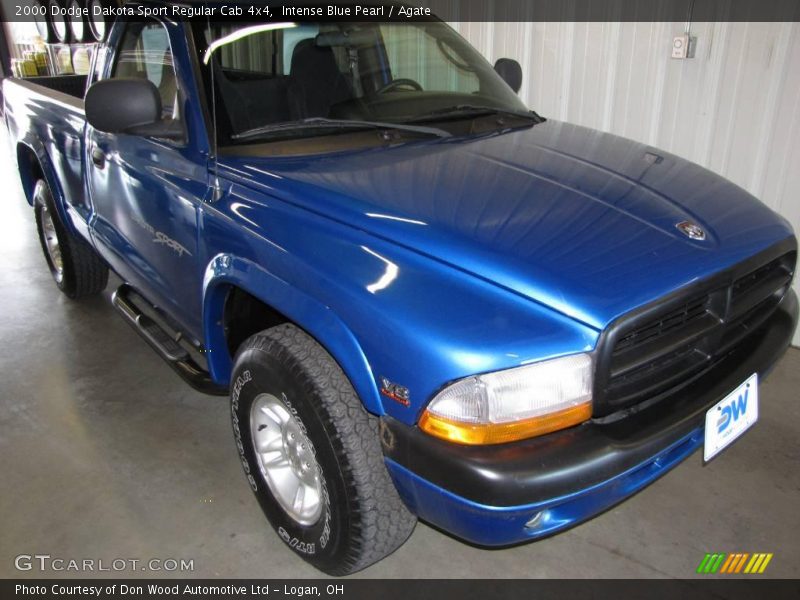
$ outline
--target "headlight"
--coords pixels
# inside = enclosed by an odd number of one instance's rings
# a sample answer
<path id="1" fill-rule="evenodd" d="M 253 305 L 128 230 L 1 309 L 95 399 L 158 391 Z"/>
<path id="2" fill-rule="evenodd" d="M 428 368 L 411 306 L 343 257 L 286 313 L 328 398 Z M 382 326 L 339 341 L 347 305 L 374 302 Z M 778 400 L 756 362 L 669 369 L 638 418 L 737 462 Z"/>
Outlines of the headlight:
<path id="1" fill-rule="evenodd" d="M 587 354 L 577 354 L 492 373 L 462 379 L 448 386 L 432 399 L 419 421 L 419 427 L 431 435 L 458 443 L 475 445 L 504 443 L 540 435 L 580 423 L 591 417 L 592 384 L 592 357 Z"/>

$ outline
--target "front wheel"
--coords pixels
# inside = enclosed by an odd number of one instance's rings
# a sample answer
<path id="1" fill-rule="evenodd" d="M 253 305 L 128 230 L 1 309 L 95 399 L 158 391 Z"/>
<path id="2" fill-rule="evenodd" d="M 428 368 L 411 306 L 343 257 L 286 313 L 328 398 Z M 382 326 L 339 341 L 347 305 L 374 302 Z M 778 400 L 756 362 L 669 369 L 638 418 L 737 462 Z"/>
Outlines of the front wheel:
<path id="1" fill-rule="evenodd" d="M 320 570 L 333 575 L 345 575 L 362 569 L 390 554 L 409 537 L 417 521 L 398 496 L 384 465 L 376 418 L 366 412 L 346 377 L 332 357 L 306 333 L 291 324 L 283 324 L 250 337 L 237 352 L 232 378 L 231 401 L 234 434 L 246 476 L 266 516 L 280 537 L 291 549 Z"/>
<path id="2" fill-rule="evenodd" d="M 73 299 L 96 294 L 105 289 L 108 279 L 108 268 L 90 245 L 85 241 L 69 233 L 59 218 L 50 189 L 44 180 L 38 180 L 35 186 L 33 196 L 35 216 L 38 234 L 46 262 L 53 278 L 59 288 L 64 294 Z"/>

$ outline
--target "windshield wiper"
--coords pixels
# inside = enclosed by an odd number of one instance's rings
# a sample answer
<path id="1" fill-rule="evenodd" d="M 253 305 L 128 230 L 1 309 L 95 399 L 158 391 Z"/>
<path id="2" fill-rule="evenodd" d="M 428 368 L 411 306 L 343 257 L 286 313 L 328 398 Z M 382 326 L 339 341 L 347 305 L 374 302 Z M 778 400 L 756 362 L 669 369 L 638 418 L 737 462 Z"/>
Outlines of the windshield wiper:
<path id="1" fill-rule="evenodd" d="M 416 117 L 406 120 L 406 123 L 432 121 L 440 118 L 461 117 L 475 117 L 487 115 L 496 115 L 513 117 L 532 120 L 537 124 L 546 120 L 533 111 L 526 112 L 509 109 L 505 109 L 487 106 L 461 104 L 432 111 Z"/>
<path id="2" fill-rule="evenodd" d="M 332 119 L 316 117 L 301 120 L 267 125 L 251 129 L 231 136 L 235 140 L 241 140 L 270 135 L 274 133 L 289 133 L 297 131 L 312 130 L 363 129 L 396 130 L 443 138 L 452 135 L 445 131 L 432 127 L 411 125 L 403 123 L 398 123 L 356 120 Z"/>

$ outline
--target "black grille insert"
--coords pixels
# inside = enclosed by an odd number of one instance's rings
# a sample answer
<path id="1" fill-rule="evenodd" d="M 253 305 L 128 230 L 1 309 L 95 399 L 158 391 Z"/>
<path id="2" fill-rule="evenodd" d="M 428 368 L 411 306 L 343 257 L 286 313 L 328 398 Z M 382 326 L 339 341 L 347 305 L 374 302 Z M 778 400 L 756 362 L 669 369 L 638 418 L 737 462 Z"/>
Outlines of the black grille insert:
<path id="1" fill-rule="evenodd" d="M 632 406 L 676 389 L 700 375 L 745 341 L 748 335 L 771 315 L 790 285 L 796 261 L 796 246 L 792 239 L 789 253 L 784 245 L 776 249 L 785 252 L 777 257 L 775 248 L 710 279 L 691 286 L 614 323 L 603 335 L 599 344 L 595 382 L 594 407 L 595 416 L 603 416 Z"/>
<path id="2" fill-rule="evenodd" d="M 613 353 L 617 355 L 625 351 L 666 335 L 672 331 L 686 326 L 694 321 L 703 317 L 708 313 L 708 298 L 704 296 L 690 301 L 668 313 L 658 317 L 651 322 L 630 332 L 619 340 L 614 346 Z"/>

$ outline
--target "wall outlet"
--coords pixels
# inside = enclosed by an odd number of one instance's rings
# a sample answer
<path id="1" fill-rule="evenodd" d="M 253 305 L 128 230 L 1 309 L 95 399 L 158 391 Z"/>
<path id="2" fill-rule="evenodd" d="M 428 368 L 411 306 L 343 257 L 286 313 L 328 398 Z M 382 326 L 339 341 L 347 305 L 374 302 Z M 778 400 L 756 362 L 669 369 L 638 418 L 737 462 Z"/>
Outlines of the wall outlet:
<path id="1" fill-rule="evenodd" d="M 697 37 L 684 34 L 673 38 L 671 57 L 675 59 L 679 59 L 694 58 Z"/>

